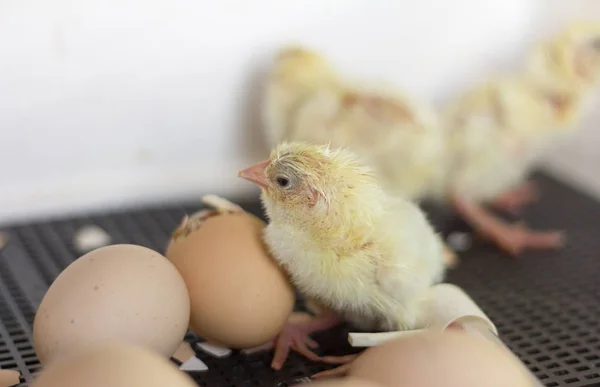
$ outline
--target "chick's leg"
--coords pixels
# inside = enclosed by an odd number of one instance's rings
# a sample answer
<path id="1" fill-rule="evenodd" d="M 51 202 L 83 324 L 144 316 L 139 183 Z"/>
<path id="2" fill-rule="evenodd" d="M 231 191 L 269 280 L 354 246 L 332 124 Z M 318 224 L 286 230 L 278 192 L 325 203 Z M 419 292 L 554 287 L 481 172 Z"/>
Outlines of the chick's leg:
<path id="1" fill-rule="evenodd" d="M 262 350 L 275 349 L 274 356 L 271 365 L 273 369 L 278 370 L 282 367 L 289 354 L 290 349 L 294 350 L 311 360 L 316 361 L 320 360 L 320 357 L 310 350 L 318 347 L 318 343 L 309 337 L 310 334 L 332 328 L 341 323 L 342 319 L 334 312 L 326 311 L 307 321 L 288 321 L 282 332 L 278 334 L 276 338 L 262 346 L 246 350 L 246 352 L 253 352 Z"/>
<path id="2" fill-rule="evenodd" d="M 519 254 L 526 249 L 541 249 L 556 248 L 562 246 L 564 238 L 563 232 L 557 231 L 534 231 L 527 228 L 521 224 L 509 224 L 485 210 L 482 206 L 458 196 L 455 196 L 452 200 L 456 212 L 466 221 L 479 233 L 483 236 L 491 240 L 502 249 L 514 256 Z"/>
<path id="3" fill-rule="evenodd" d="M 539 196 L 538 190 L 534 183 L 530 182 L 527 182 L 499 196 L 492 204 L 492 206 L 499 210 L 507 212 L 507 213 L 516 214 L 520 213 L 524 206 L 535 201 Z"/>

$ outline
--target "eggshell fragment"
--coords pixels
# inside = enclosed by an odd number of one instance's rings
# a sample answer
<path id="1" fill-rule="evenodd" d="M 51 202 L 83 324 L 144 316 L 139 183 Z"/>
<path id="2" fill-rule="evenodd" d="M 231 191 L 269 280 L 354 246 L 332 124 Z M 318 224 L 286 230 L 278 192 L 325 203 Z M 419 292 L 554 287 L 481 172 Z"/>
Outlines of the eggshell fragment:
<path id="1" fill-rule="evenodd" d="M 44 369 L 40 376 L 34 380 L 32 387 L 65 387 L 69 386 L 86 387 L 131 387 L 135 386 L 154 387 L 196 387 L 195 383 L 188 374 L 177 369 L 175 365 L 155 352 L 142 347 L 112 343 L 79 351 L 75 351 L 53 363 Z"/>
<path id="2" fill-rule="evenodd" d="M 175 359 L 182 363 L 186 362 L 186 361 L 196 354 L 189 343 L 184 341 L 179 346 L 175 352 L 172 356 Z"/>
<path id="3" fill-rule="evenodd" d="M 390 341 L 380 346 L 369 348 L 354 361 L 348 375 L 372 381 L 386 387 L 507 387 L 531 387 L 531 380 L 523 366 L 496 344 L 481 338 L 474 337 L 459 331 L 419 333 Z"/>
<path id="4" fill-rule="evenodd" d="M 69 265 L 54 281 L 45 295 L 36 313 L 33 328 L 33 339 L 36 352 L 40 362 L 44 365 L 74 350 L 79 350 L 107 342 L 119 342 L 135 344 L 151 349 L 167 357 L 171 356 L 182 341 L 187 330 L 190 312 L 189 296 L 183 279 L 171 262 L 157 252 L 141 246 L 129 245 L 111 245 L 89 252 Z"/>
<path id="5" fill-rule="evenodd" d="M 247 348 L 263 344 L 274 337 L 283 327 L 294 306 L 295 294 L 287 276 L 269 254 L 262 240 L 262 234 L 265 224 L 258 217 L 242 212 L 214 214 L 203 220 L 195 230 L 177 235 L 185 235 L 172 240 L 165 254 L 177 268 L 186 282 L 191 302 L 191 312 L 190 327 L 197 335 L 215 344 L 229 348 Z"/>
<path id="6" fill-rule="evenodd" d="M 195 356 L 192 356 L 180 366 L 180 369 L 185 371 L 192 372 L 199 372 L 206 371 L 209 369 L 208 368 L 204 362 L 203 362 Z"/>
<path id="7" fill-rule="evenodd" d="M 203 342 L 201 343 L 197 343 L 196 346 L 203 351 L 215 357 L 219 358 L 223 358 L 228 356 L 232 353 L 231 349 L 211 344 L 207 342 Z"/>
<path id="8" fill-rule="evenodd" d="M 81 253 L 86 253 L 93 250 L 110 244 L 111 238 L 108 233 L 98 226 L 94 225 L 88 225 L 79 229 L 76 233 L 73 241 L 76 249 Z"/>

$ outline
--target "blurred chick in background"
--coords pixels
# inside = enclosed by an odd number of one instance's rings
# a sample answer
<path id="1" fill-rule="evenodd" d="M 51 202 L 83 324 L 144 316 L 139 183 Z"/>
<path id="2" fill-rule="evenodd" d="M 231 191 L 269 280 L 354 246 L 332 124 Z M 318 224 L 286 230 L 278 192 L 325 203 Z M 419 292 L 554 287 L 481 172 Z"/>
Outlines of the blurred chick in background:
<path id="1" fill-rule="evenodd" d="M 527 63 L 527 71 L 540 82 L 544 82 L 549 87 L 574 89 L 583 94 L 587 92 L 593 92 L 598 85 L 600 72 L 600 22 L 583 21 L 585 22 L 576 22 L 566 26 L 562 32 L 554 37 L 540 42 L 536 45 Z"/>
<path id="2" fill-rule="evenodd" d="M 523 206 L 537 198 L 536 186 L 525 180 L 541 154 L 575 127 L 589 104 L 588 95 L 596 84 L 600 67 L 598 23 L 574 23 L 555 36 L 537 45 L 521 73 L 489 81 L 461 95 L 442 111 L 439 117 L 428 107 L 405 98 L 360 86 L 351 86 L 349 81 L 341 81 L 328 63 L 318 54 L 302 48 L 285 48 L 277 57 L 268 82 L 263 111 L 263 123 L 267 139 L 271 145 L 281 140 L 301 140 L 313 143 L 348 146 L 373 167 L 380 182 L 389 192 L 410 200 L 432 199 L 448 204 L 479 233 L 510 254 L 516 255 L 527 249 L 555 248 L 563 244 L 563 234 L 557 231 L 531 231 L 521 224 L 511 225 L 491 213 L 486 206 L 516 214 Z"/>
<path id="3" fill-rule="evenodd" d="M 447 135 L 447 169 L 437 187 L 428 194 L 437 199 L 450 200 L 455 210 L 482 235 L 490 239 L 507 252 L 515 256 L 526 249 L 553 248 L 562 246 L 563 234 L 556 231 L 537 232 L 530 230 L 520 223 L 515 225 L 507 223 L 484 208 L 485 204 L 512 213 L 518 213 L 523 206 L 536 199 L 536 190 L 527 178 L 541 154 L 576 127 L 587 108 L 590 89 L 596 84 L 600 67 L 599 25 L 574 24 L 556 36 L 541 43 L 535 48 L 524 70 L 516 75 L 496 78 L 467 92 L 448 105 L 443 114 Z"/>
<path id="4" fill-rule="evenodd" d="M 307 323 L 289 323 L 277 339 L 263 348 L 276 347 L 272 367 L 279 370 L 287 357 L 290 347 L 311 359 L 343 364 L 352 360 L 353 356 L 320 358 L 309 349 L 317 345 L 308 335 L 347 321 L 362 329 L 387 331 L 410 329 L 422 326 L 425 322 L 425 292 L 434 284 L 442 280 L 445 272 L 444 245 L 418 206 L 397 196 L 391 196 L 382 189 L 371 169 L 359 161 L 358 157 L 348 150 L 299 142 L 279 144 L 271 153 L 270 158 L 240 172 L 239 176 L 261 186 L 261 198 L 269 221 L 264 237 L 274 257 L 287 271 L 300 293 L 324 307 L 325 311 Z"/>
<path id="5" fill-rule="evenodd" d="M 373 167 L 381 182 L 391 193 L 398 194 L 408 199 L 415 199 L 422 196 L 428 185 L 441 170 L 444 141 L 435 112 L 430 107 L 389 90 L 374 86 L 356 85 L 339 77 L 326 59 L 316 52 L 300 47 L 289 47 L 282 50 L 276 59 L 267 84 L 263 113 L 264 129 L 270 148 L 282 140 L 303 141 L 320 144 L 328 143 L 335 147 L 348 146 Z"/>

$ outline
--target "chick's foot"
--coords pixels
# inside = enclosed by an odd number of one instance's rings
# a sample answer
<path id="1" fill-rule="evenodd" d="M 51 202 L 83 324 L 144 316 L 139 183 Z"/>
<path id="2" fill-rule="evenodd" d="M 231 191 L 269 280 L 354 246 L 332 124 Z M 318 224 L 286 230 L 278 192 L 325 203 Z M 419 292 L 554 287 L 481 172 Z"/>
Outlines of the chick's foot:
<path id="1" fill-rule="evenodd" d="M 531 182 L 528 182 L 520 186 L 499 196 L 492 204 L 493 207 L 499 210 L 515 215 L 522 212 L 523 207 L 537 200 L 539 196 L 538 190 L 535 184 Z"/>
<path id="2" fill-rule="evenodd" d="M 327 311 L 307 321 L 297 322 L 293 322 L 289 321 L 281 332 L 271 341 L 258 347 L 245 350 L 244 352 L 249 353 L 265 350 L 274 349 L 274 356 L 270 367 L 276 370 L 280 370 L 289 355 L 290 349 L 294 350 L 309 359 L 317 362 L 322 359 L 310 349 L 318 348 L 318 343 L 310 338 L 310 334 L 325 330 L 333 327 L 343 322 L 335 313 Z"/>
<path id="3" fill-rule="evenodd" d="M 528 249 L 552 249 L 561 247 L 564 243 L 564 233 L 559 231 L 534 231 L 527 228 L 522 223 L 510 224 L 493 215 L 477 204 L 461 198 L 455 198 L 453 202 L 456 210 L 479 234 L 495 243 L 498 247 L 507 252 L 512 256 L 516 256 Z"/>
<path id="4" fill-rule="evenodd" d="M 310 332 L 305 326 L 288 324 L 278 336 L 275 342 L 275 350 L 273 359 L 271 365 L 273 369 L 277 370 L 281 369 L 289 354 L 290 349 L 292 349 L 309 359 L 315 361 L 319 360 L 319 356 L 310 350 L 318 347 L 318 343 L 309 337 Z"/>

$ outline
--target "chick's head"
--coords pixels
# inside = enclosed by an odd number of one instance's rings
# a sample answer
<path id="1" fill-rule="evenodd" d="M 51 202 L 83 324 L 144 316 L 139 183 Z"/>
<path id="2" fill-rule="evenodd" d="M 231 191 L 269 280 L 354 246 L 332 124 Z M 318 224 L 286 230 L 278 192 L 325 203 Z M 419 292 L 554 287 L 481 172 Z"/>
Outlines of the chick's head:
<path id="1" fill-rule="evenodd" d="M 559 87 L 566 87 L 585 88 L 594 87 L 600 79 L 600 23 L 583 21 L 570 24 L 555 36 L 540 43 L 529 60 L 529 68 L 533 74 Z"/>
<path id="2" fill-rule="evenodd" d="M 280 83 L 295 89 L 303 89 L 307 90 L 330 83 L 335 77 L 333 69 L 324 57 L 315 51 L 296 45 L 286 47 L 279 52 L 275 60 L 274 73 L 275 77 Z"/>
<path id="3" fill-rule="evenodd" d="M 262 193 L 262 200 L 269 218 L 280 220 L 292 218 L 299 221 L 305 220 L 312 223 L 327 219 L 329 224 L 341 222 L 349 217 L 355 202 L 365 199 L 368 203 L 369 196 L 376 196 L 380 189 L 371 170 L 360 162 L 354 154 L 343 148 L 333 149 L 326 145 L 317 145 L 300 142 L 284 142 L 275 147 L 267 160 L 258 163 L 240 172 L 239 176 L 260 186 Z"/>

